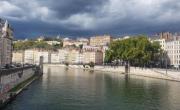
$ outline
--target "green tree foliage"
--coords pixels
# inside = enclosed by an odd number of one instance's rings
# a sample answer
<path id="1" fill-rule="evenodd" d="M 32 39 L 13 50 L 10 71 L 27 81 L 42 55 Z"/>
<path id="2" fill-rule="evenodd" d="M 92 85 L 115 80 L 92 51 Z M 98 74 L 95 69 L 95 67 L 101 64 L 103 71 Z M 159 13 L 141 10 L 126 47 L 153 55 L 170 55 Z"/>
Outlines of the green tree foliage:
<path id="1" fill-rule="evenodd" d="M 57 50 L 61 48 L 63 46 L 60 44 L 53 44 L 52 46 L 53 50 Z"/>
<path id="2" fill-rule="evenodd" d="M 105 62 L 110 62 L 117 59 L 120 59 L 124 61 L 129 61 L 131 65 L 138 65 L 138 66 L 142 65 L 155 61 L 155 60 L 160 53 L 161 51 L 159 43 L 155 42 L 150 42 L 146 36 L 137 36 L 135 37 L 134 37 L 127 39 L 115 41 L 110 44 L 109 50 L 106 51 Z"/>
<path id="3" fill-rule="evenodd" d="M 36 42 L 33 47 L 36 48 L 49 49 L 52 47 L 44 41 L 38 41 L 40 42 Z"/>
<path id="4" fill-rule="evenodd" d="M 23 41 L 25 42 L 20 41 L 13 44 L 13 46 L 14 50 L 18 51 L 16 50 L 22 50 L 34 48 L 35 42 L 33 41 Z"/>
<path id="5" fill-rule="evenodd" d="M 30 40 L 28 41 L 22 41 L 24 42 L 20 41 L 13 44 L 13 47 L 15 51 L 22 50 L 30 49 L 35 48 L 43 49 L 50 50 L 56 50 L 62 47 L 63 44 L 62 43 L 53 45 L 46 44 L 48 43 L 45 41 L 36 41 Z"/>

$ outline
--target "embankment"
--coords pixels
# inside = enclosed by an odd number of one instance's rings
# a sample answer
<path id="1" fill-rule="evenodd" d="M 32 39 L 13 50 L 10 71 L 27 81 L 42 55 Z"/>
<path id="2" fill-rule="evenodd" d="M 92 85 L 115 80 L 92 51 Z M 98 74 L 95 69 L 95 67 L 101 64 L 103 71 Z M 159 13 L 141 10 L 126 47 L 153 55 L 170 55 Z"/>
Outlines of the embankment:
<path id="1" fill-rule="evenodd" d="M 180 81 L 180 71 L 176 71 L 168 70 L 167 71 L 164 69 L 148 68 L 131 67 L 130 67 L 130 73 L 127 75 L 133 75 L 146 77 L 155 78 L 167 80 L 178 81 Z M 85 69 L 98 71 L 107 72 L 119 73 L 124 74 L 125 70 L 125 67 L 123 66 L 114 67 L 108 66 L 96 66 L 93 68 L 86 68 Z M 81 65 L 70 65 L 67 67 L 71 68 L 75 68 L 84 69 L 84 67 Z M 64 66 L 66 65 L 60 64 L 45 64 L 45 66 Z"/>
<path id="2" fill-rule="evenodd" d="M 36 68 L 33 66 L 27 66 L 29 67 L 17 68 L 9 69 L 5 70 L 1 70 L 0 73 L 0 108 L 4 107 L 6 104 L 16 97 L 16 95 L 17 95 L 23 90 L 30 84 L 38 77 L 36 74 Z"/>

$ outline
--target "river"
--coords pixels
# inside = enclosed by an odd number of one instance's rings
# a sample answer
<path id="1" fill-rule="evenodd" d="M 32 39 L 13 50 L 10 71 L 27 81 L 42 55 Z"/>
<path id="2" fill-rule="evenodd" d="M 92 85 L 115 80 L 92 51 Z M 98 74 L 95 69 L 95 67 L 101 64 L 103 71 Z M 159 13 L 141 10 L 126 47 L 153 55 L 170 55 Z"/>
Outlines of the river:
<path id="1" fill-rule="evenodd" d="M 180 82 L 175 82 L 157 79 L 133 76 L 127 77 L 124 75 L 117 73 L 107 73 L 96 71 L 90 71 L 79 69 L 69 69 L 62 67 L 44 67 L 44 73 L 43 77 L 37 80 L 30 85 L 27 90 L 23 91 L 20 95 L 18 95 L 16 99 L 7 106 L 4 110 L 180 110 Z"/>

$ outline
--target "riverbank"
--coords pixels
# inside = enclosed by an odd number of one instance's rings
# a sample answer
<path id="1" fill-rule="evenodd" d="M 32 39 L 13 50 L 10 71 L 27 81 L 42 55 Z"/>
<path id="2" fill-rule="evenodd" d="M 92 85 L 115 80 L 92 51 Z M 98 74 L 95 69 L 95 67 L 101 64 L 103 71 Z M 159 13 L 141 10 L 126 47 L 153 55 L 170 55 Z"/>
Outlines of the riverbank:
<path id="1" fill-rule="evenodd" d="M 0 108 L 3 108 L 9 103 L 15 99 L 17 95 L 18 95 L 25 90 L 26 90 L 29 85 L 39 78 L 37 75 L 33 75 L 33 76 L 22 82 L 13 88 L 8 92 L 7 93 L 8 97 L 9 96 L 7 100 L 6 98 L 6 101 L 1 103 L 0 106 Z"/>
<path id="2" fill-rule="evenodd" d="M 179 71 L 175 71 L 167 70 L 167 71 L 163 69 L 147 68 L 131 67 L 130 68 L 130 73 L 127 75 L 132 75 L 146 77 L 154 78 L 159 79 L 167 80 L 176 81 L 180 82 L 180 73 Z M 71 68 L 84 69 L 98 71 L 113 73 L 117 73 L 124 74 L 125 70 L 125 67 L 123 66 L 114 67 L 108 66 L 96 66 L 93 68 L 85 68 L 81 65 L 70 65 L 67 67 Z M 65 67 L 65 65 L 61 64 L 45 64 L 45 66 L 61 66 Z"/>
<path id="3" fill-rule="evenodd" d="M 0 109 L 5 107 L 8 103 L 15 99 L 16 96 L 20 94 L 24 89 L 25 91 L 27 87 L 34 81 L 39 78 L 42 74 L 39 70 L 41 68 L 39 68 L 35 66 L 30 66 L 26 67 L 15 68 L 3 70 L 0 71 L 0 79 L 1 77 L 0 85 Z"/>

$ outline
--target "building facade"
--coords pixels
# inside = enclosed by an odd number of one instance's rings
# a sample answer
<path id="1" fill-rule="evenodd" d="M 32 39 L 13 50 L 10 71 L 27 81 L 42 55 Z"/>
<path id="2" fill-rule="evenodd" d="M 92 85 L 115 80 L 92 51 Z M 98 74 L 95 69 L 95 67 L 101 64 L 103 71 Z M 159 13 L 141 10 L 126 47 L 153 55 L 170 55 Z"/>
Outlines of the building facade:
<path id="1" fill-rule="evenodd" d="M 9 24 L 7 20 L 6 21 L 1 19 L 0 20 L 0 66 L 3 66 L 7 64 L 11 64 L 12 62 L 12 46 L 13 34 L 13 30 Z"/>
<path id="2" fill-rule="evenodd" d="M 17 52 L 13 52 L 12 62 L 14 63 L 18 63 L 23 64 L 24 62 L 24 51 L 15 51 Z"/>
<path id="3" fill-rule="evenodd" d="M 41 55 L 43 58 L 43 63 L 50 63 L 51 59 L 50 55 L 51 55 L 49 51 L 34 49 L 28 49 L 30 50 L 25 50 L 24 53 L 24 63 L 35 64 L 39 64 L 40 60 Z"/>
<path id="4" fill-rule="evenodd" d="M 50 63 L 51 60 L 49 59 L 51 58 L 50 55 L 51 55 L 49 51 L 38 51 L 36 55 L 35 53 L 35 59 L 34 64 L 39 64 L 41 55 L 43 58 L 43 63 Z"/>
<path id="5" fill-rule="evenodd" d="M 33 49 L 28 49 L 30 50 L 25 50 L 24 53 L 24 63 L 35 64 L 36 54 L 37 56 L 37 51 Z"/>
<path id="6" fill-rule="evenodd" d="M 104 36 L 100 36 L 92 37 L 90 39 L 90 45 L 93 46 L 100 46 L 109 45 L 113 40 L 111 36 L 105 35 Z"/>
<path id="7" fill-rule="evenodd" d="M 68 58 L 68 50 L 64 49 L 59 49 L 58 53 L 59 51 L 59 63 L 63 63 L 67 62 Z"/>
<path id="8" fill-rule="evenodd" d="M 167 41 L 173 40 L 173 36 L 174 37 L 172 33 L 168 32 L 161 32 L 159 35 L 160 39 L 165 39 Z"/>
<path id="9" fill-rule="evenodd" d="M 84 55 L 83 59 L 83 63 L 87 64 L 88 63 L 92 62 L 96 64 L 100 64 L 99 65 L 103 64 L 103 53 L 100 51 L 86 51 L 84 52 L 83 53 L 83 57 Z"/>
<path id="10" fill-rule="evenodd" d="M 51 61 L 49 62 L 54 63 L 60 63 L 59 53 L 58 52 L 55 52 L 51 53 L 50 57 L 51 55 Z"/>
<path id="11" fill-rule="evenodd" d="M 177 68 L 180 68 L 180 40 L 173 40 L 175 41 L 170 41 L 166 42 L 166 50 L 170 61 L 170 65 L 171 65 Z"/>
<path id="12" fill-rule="evenodd" d="M 68 51 L 69 55 L 68 53 L 68 58 L 67 62 L 69 62 L 71 64 L 78 64 L 80 62 L 78 61 L 79 51 L 74 49 L 72 50 L 70 50 Z"/>

